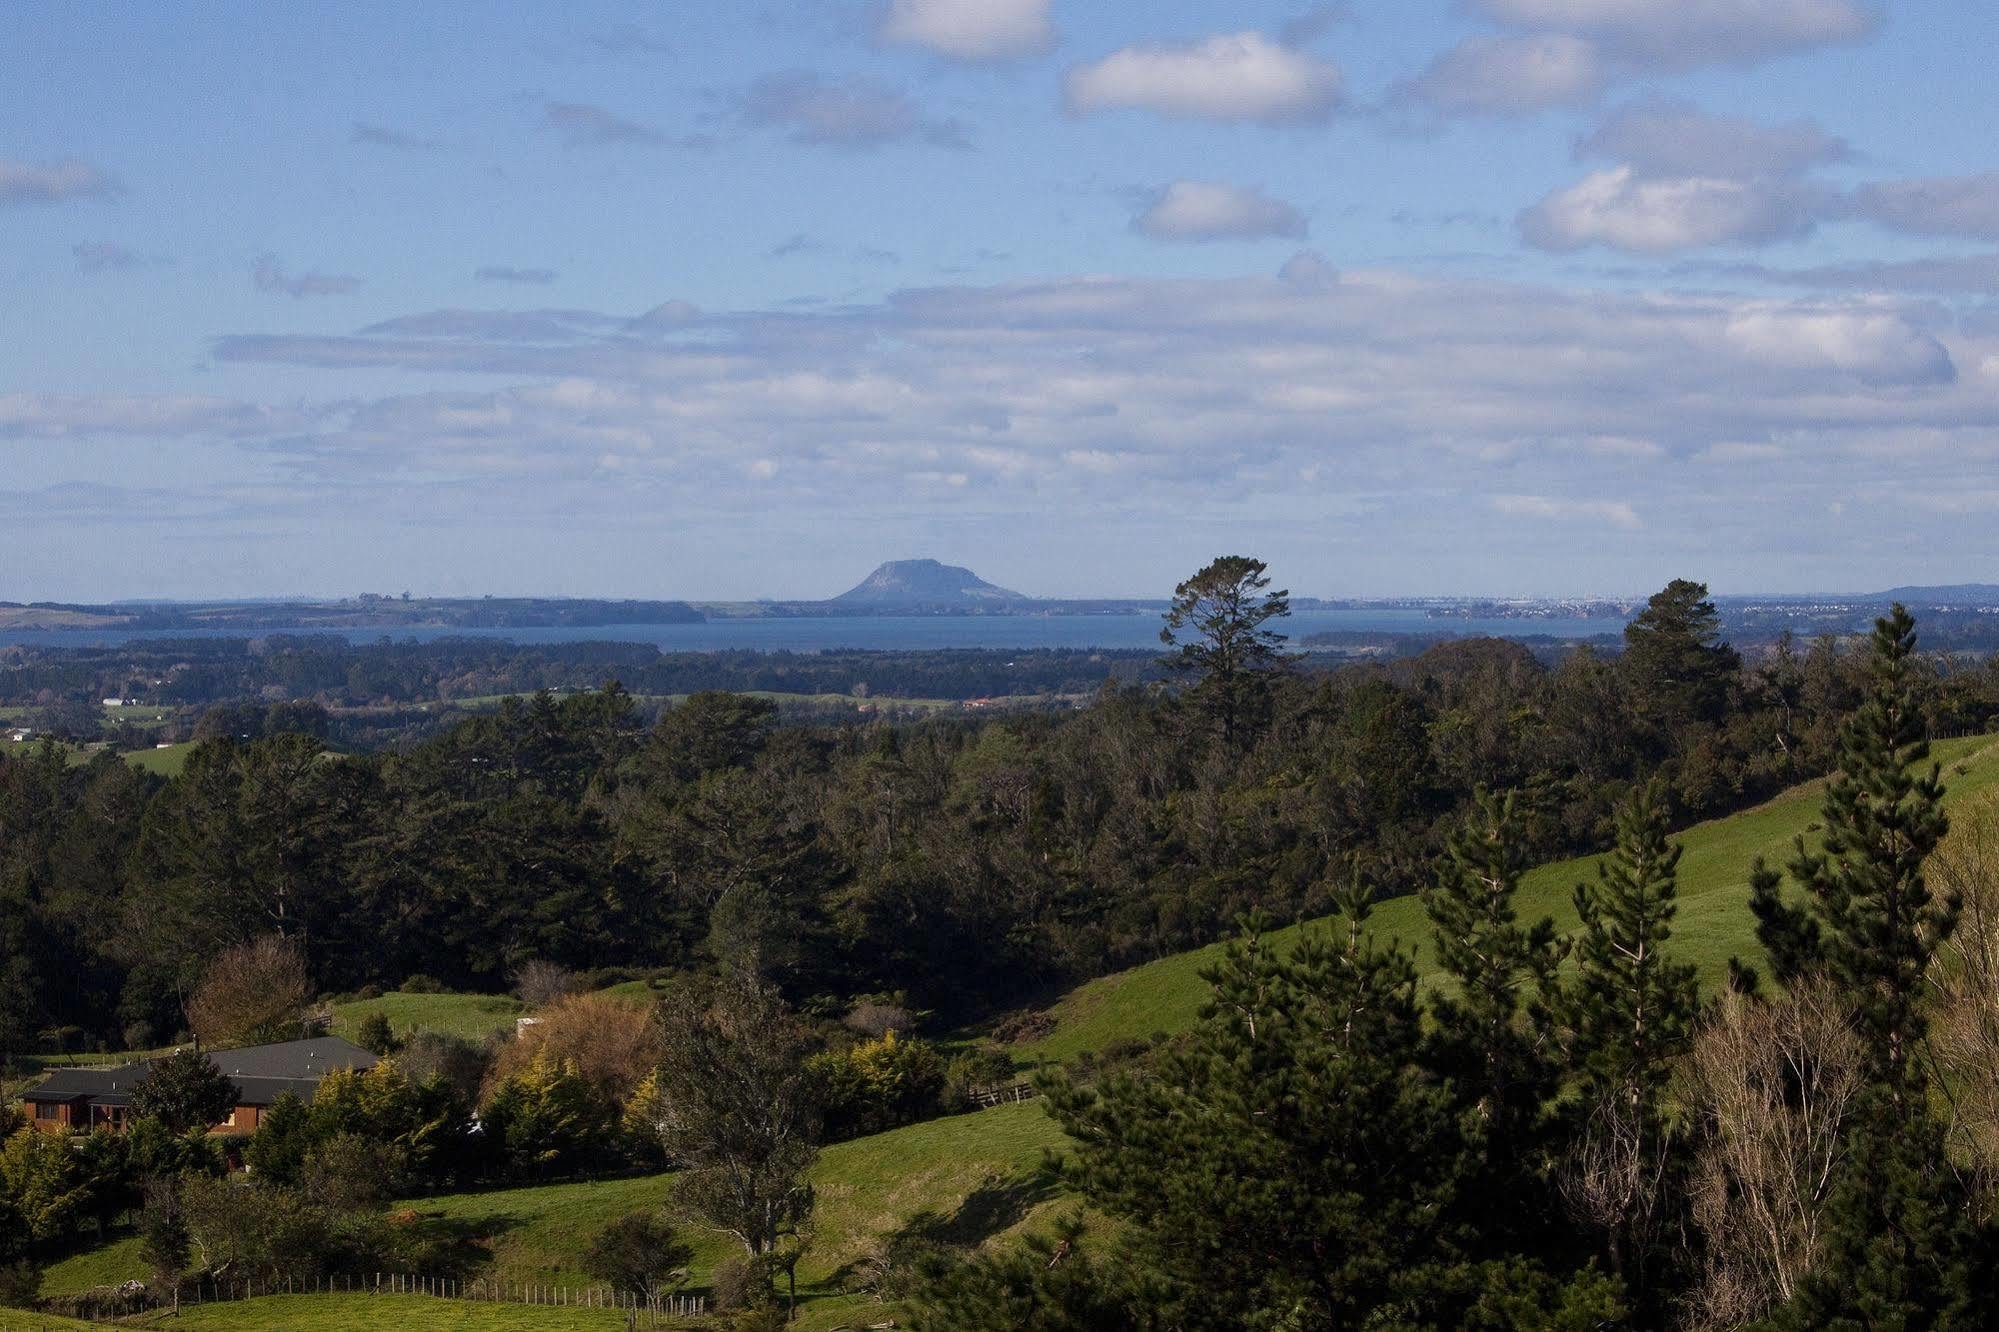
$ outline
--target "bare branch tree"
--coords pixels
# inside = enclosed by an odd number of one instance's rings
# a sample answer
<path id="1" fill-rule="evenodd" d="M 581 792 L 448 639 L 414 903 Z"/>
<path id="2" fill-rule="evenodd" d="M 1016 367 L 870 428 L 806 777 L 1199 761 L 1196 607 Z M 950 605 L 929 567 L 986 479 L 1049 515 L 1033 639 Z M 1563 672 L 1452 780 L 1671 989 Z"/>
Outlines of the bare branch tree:
<path id="1" fill-rule="evenodd" d="M 1761 1000 L 1726 993 L 1695 1040 L 1683 1074 L 1682 1102 L 1693 1112 L 1702 1140 L 1693 1183 L 1694 1223 L 1704 1242 L 1705 1277 L 1690 1302 L 1689 1326 L 1703 1328 L 1739 1327 L 1791 1296 L 1814 1260 L 1826 1206 L 1842 1151 L 1842 1130 L 1865 1083 L 1866 1060 L 1852 1011 L 1831 984 L 1808 978 L 1782 998 Z"/>

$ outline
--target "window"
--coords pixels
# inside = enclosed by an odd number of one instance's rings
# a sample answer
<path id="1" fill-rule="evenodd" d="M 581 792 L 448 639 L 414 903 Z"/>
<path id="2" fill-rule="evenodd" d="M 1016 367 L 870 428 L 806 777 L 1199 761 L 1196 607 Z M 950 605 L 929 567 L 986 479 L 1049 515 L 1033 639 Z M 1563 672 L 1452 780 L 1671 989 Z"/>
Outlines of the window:
<path id="1" fill-rule="evenodd" d="M 35 1118 L 39 1121 L 56 1121 L 62 1118 L 62 1106 L 58 1103 L 37 1101 L 35 1105 Z"/>

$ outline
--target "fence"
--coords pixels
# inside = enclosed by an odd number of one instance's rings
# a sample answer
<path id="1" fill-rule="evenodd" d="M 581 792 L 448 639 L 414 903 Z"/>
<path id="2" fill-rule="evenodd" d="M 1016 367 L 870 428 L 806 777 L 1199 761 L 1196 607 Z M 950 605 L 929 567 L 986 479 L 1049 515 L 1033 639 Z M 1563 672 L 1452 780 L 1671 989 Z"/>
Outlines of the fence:
<path id="1" fill-rule="evenodd" d="M 1033 1083 L 1024 1081 L 1008 1085 L 983 1088 L 970 1093 L 970 1101 L 979 1109 L 987 1109 L 1000 1104 L 1024 1102 L 1038 1097 L 1040 1093 Z"/>
<path id="2" fill-rule="evenodd" d="M 650 1296 L 600 1285 L 577 1287 L 478 1278 L 473 1280 L 402 1273 L 223 1280 L 205 1278 L 160 1295 L 136 1281 L 121 1287 L 104 1288 L 50 1303 L 53 1310 L 84 1320 L 106 1322 L 139 1314 L 272 1296 L 299 1295 L 411 1295 L 480 1302 L 607 1310 L 625 1313 L 628 1329 L 664 1327 L 662 1320 L 699 1317 L 707 1311 L 706 1296 L 666 1294 Z"/>

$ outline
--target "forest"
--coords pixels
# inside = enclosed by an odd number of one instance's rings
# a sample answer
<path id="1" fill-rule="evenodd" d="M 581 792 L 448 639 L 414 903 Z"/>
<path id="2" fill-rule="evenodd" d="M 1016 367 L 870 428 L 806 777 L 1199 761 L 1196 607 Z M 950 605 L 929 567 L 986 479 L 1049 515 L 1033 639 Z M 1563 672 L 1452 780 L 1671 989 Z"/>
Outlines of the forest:
<path id="1" fill-rule="evenodd" d="M 274 1185 L 370 1175 L 352 1135 L 420 1144 L 397 1168 L 437 1184 L 653 1160 L 698 1165 L 728 1133 L 794 1106 L 783 1149 L 951 1110 L 986 1069 L 954 1068 L 912 1032 L 990 1023 L 1064 984 L 1233 935 L 1201 1028 L 1121 1066 L 1045 1077 L 1051 1111 L 1081 1146 L 1065 1169 L 1091 1209 L 1120 1221 L 1112 1253 L 1080 1221 L 1013 1254 L 919 1261 L 912 1297 L 936 1327 L 1593 1327 L 1619 1325 L 1972 1326 L 1989 1188 L 1929 1105 L 1977 1063 L 1938 1073 L 1926 1036 L 1927 993 L 1965 897 L 1924 887 L 1923 864 L 1945 831 L 1926 740 L 1992 729 L 1999 713 L 1996 665 L 1924 653 L 1899 607 L 1868 640 L 1783 641 L 1751 662 L 1722 640 L 1705 587 L 1678 579 L 1655 595 L 1612 654 L 1578 646 L 1551 662 L 1504 640 L 1454 641 L 1394 662 L 1301 666 L 1280 635 L 1287 604 L 1258 561 L 1228 556 L 1179 587 L 1152 679 L 1103 681 L 1086 707 L 1016 716 L 784 726 L 767 700 L 699 691 L 647 722 L 624 686 L 523 697 L 392 751 L 336 752 L 308 728 L 205 739 L 172 779 L 45 744 L 0 762 L 0 1054 L 152 1048 L 262 1029 L 226 997 L 283 993 L 285 1022 L 313 997 L 445 989 L 583 991 L 642 979 L 666 997 L 656 1018 L 607 1056 L 605 1010 L 584 1004 L 510 1059 L 467 1072 L 433 1047 L 401 1073 L 290 1110 L 252 1143 Z M 1770 964 L 1709 999 L 1659 953 L 1672 921 L 1673 831 L 1831 772 L 1823 849 L 1743 886 Z M 1811 1233 L 1753 1246 L 1774 1143 L 1795 1129 L 1832 1181 Z M 1534 863 L 1610 848 L 1604 882 L 1578 892 L 1585 929 L 1572 943 L 1514 915 L 1509 888 Z M 1419 994 L 1410 957 L 1360 928 L 1376 903 L 1421 893 L 1448 986 Z M 170 1130 L 114 1170 L 129 1205 L 140 1176 L 207 1176 Z M 1729 1091 L 1770 1100 L 1768 1141 L 1687 1114 Z M 743 1243 L 766 1288 L 783 1273 L 783 1206 Z M 720 1067 L 754 1069 L 758 1109 L 704 1103 Z M 457 1122 L 476 1102 L 494 1133 L 469 1157 L 423 1126 Z M 1340 922 L 1286 955 L 1258 945 L 1273 925 L 1326 915 Z M 1689 1071 L 1695 1030 L 1734 1032 L 1735 1049 Z M 218 1227 L 256 1228 L 193 1184 L 183 1194 Z M 1747 1066 L 1789 1040 L 1810 1047 L 1792 1064 Z M 596 1050 L 568 1071 L 530 1054 Z M 1836 1079 L 1836 1122 L 1814 1119 Z"/>

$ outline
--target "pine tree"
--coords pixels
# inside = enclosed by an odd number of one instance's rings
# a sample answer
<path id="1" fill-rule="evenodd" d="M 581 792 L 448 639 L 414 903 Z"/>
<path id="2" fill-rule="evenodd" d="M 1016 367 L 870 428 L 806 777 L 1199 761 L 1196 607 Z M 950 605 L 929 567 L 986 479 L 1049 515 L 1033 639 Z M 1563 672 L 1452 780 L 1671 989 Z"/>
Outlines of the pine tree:
<path id="1" fill-rule="evenodd" d="M 1271 580 L 1262 561 L 1242 556 L 1218 557 L 1177 587 L 1159 636 L 1162 643 L 1175 649 L 1161 660 L 1167 667 L 1199 677 L 1190 695 L 1197 707 L 1215 721 L 1226 744 L 1235 745 L 1250 737 L 1259 726 L 1268 702 L 1270 675 L 1282 662 L 1283 635 L 1265 626 L 1268 621 L 1290 615 L 1288 591 L 1266 592 Z"/>
<path id="2" fill-rule="evenodd" d="M 1344 940 L 1309 933 L 1287 958 L 1252 925 L 1204 975 L 1215 992 L 1199 1028 L 1141 1075 L 1112 1076 L 1094 1089 L 1050 1081 L 1050 1110 L 1080 1145 L 1065 1168 L 1091 1207 L 1122 1222 L 1127 1243 L 1120 1269 L 1144 1272 L 1152 1325 L 1181 1328 L 1344 1328 L 1429 1297 L 1439 1266 L 1453 1254 L 1448 1231 L 1464 1154 L 1450 1101 L 1418 1067 L 1422 1030 L 1409 951 L 1375 944 L 1354 921 Z M 1010 1287 L 1010 1307 L 1047 1309 L 1028 1292 Z M 1093 1326 L 1048 1320 L 952 1326 Z M 1071 1291 L 1063 1298 L 1073 1308 L 1088 1305 Z"/>
<path id="3" fill-rule="evenodd" d="M 1914 621 L 1899 603 L 1874 626 L 1870 695 L 1842 732 L 1840 770 L 1827 785 L 1822 850 L 1813 850 L 1799 837 L 1789 872 L 1804 899 L 1794 906 L 1781 900 L 1766 869 L 1753 885 L 1759 939 L 1771 953 L 1780 980 L 1805 969 L 1822 969 L 1851 994 L 1876 1067 L 1874 1078 L 1902 1097 L 1911 1053 L 1926 1029 L 1918 1002 L 1931 958 L 1955 927 L 1959 904 L 1929 891 L 1921 866 L 1948 829 L 1938 764 L 1918 769 L 1930 756 L 1911 676 L 1916 644 Z"/>
<path id="4" fill-rule="evenodd" d="M 1660 1101 L 1675 1057 L 1684 1044 L 1699 1006 L 1695 966 L 1669 961 L 1662 948 L 1671 935 L 1681 848 L 1667 839 L 1661 786 L 1655 782 L 1636 790 L 1617 812 L 1617 846 L 1600 864 L 1596 886 L 1577 885 L 1574 900 L 1582 925 L 1575 946 L 1577 976 L 1561 995 L 1561 1015 L 1573 1067 L 1580 1071 L 1580 1105 L 1587 1118 L 1572 1149 L 1563 1187 L 1573 1211 L 1604 1236 L 1610 1265 L 1641 1303 L 1650 1292 L 1658 1238 L 1669 1222 L 1678 1164 Z"/>
<path id="5" fill-rule="evenodd" d="M 1631 1104 L 1654 1102 L 1670 1073 L 1670 1058 L 1684 1042 L 1698 1006 L 1695 966 L 1671 962 L 1663 952 L 1676 912 L 1678 845 L 1668 842 L 1661 786 L 1656 782 L 1637 789 L 1617 812 L 1615 849 L 1600 863 L 1596 886 L 1577 885 L 1573 899 L 1582 924 L 1574 946 L 1578 974 L 1564 995 L 1564 1014 L 1574 1057 L 1593 1093 L 1617 1096 Z"/>
<path id="6" fill-rule="evenodd" d="M 1956 1328 L 1986 1325 L 1973 1294 L 1982 1295 L 1989 1272 L 1964 1191 L 1948 1165 L 1941 1128 L 1930 1111 L 1931 1077 L 1916 1055 L 1927 1025 L 1920 1006 L 1924 978 L 1935 952 L 1955 927 L 1958 903 L 1931 893 L 1922 874 L 1923 863 L 1947 830 L 1939 768 L 1919 769 L 1928 756 L 1911 680 L 1916 641 L 1912 617 L 1898 604 L 1873 630 L 1870 694 L 1841 734 L 1841 770 L 1828 784 L 1821 851 L 1799 840 L 1789 872 L 1803 899 L 1795 905 L 1783 902 L 1766 870 L 1754 886 L 1760 936 L 1782 977 L 1816 971 L 1831 977 L 1851 1000 L 1868 1059 L 1868 1083 L 1857 1100 L 1813 1266 L 1794 1298 L 1770 1320 L 1777 1329 Z"/>
<path id="7" fill-rule="evenodd" d="M 1480 789 L 1471 817 L 1451 835 L 1440 880 L 1422 894 L 1433 931 L 1435 961 L 1449 984 L 1433 998 L 1429 1061 L 1455 1088 L 1484 1162 L 1482 1186 L 1471 1193 L 1474 1208 L 1493 1210 L 1477 1224 L 1491 1234 L 1498 1214 L 1514 1215 L 1547 1187 L 1548 1116 L 1560 1073 L 1553 1047 L 1549 1001 L 1565 949 L 1550 918 L 1520 926 L 1513 900 L 1529 854 L 1522 813 L 1513 792 L 1500 797 Z"/>

